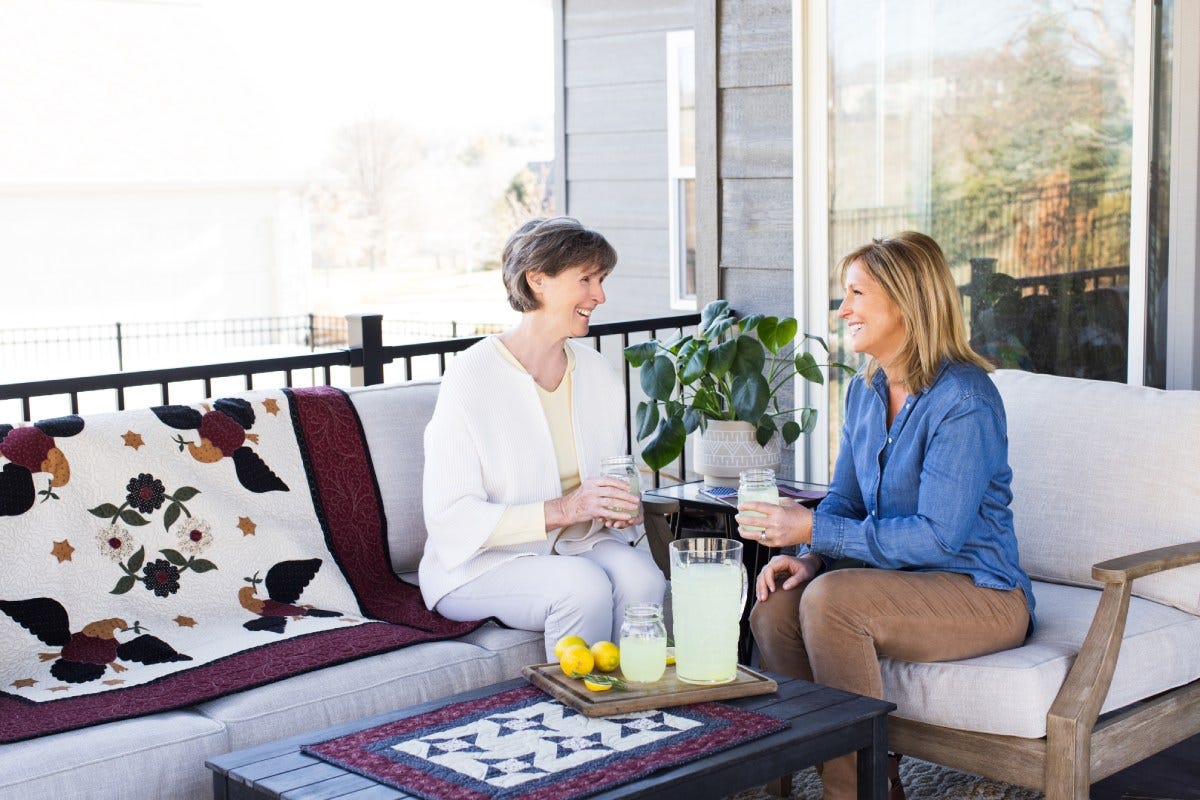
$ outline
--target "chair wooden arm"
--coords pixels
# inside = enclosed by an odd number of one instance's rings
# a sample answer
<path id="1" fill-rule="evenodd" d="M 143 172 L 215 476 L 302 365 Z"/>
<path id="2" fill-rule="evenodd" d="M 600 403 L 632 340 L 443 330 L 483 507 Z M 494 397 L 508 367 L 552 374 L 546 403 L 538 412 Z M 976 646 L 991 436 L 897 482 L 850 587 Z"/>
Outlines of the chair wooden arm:
<path id="1" fill-rule="evenodd" d="M 1192 564 L 1200 563 L 1200 542 L 1191 542 L 1127 555 L 1095 564 L 1092 568 L 1092 577 L 1096 580 L 1112 583 L 1120 583 L 1162 571 Z"/>
<path id="2" fill-rule="evenodd" d="M 1094 578 L 1105 582 L 1099 605 L 1079 653 L 1049 711 L 1047 718 L 1047 784 L 1066 785 L 1087 774 L 1090 766 L 1090 735 L 1110 687 L 1121 645 L 1130 602 L 1132 581 L 1137 578 L 1165 570 L 1200 562 L 1200 541 L 1137 553 L 1094 564 L 1092 572 Z M 1087 797 L 1085 786 L 1071 789 L 1079 796 Z"/>

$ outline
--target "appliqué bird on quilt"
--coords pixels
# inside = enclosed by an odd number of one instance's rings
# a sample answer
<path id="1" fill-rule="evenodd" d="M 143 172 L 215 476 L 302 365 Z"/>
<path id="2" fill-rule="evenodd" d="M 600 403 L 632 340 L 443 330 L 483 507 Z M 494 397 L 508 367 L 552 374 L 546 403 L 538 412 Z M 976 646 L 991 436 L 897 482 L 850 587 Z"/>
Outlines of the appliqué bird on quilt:
<path id="1" fill-rule="evenodd" d="M 0 425 L 0 456 L 7 460 L 0 471 L 0 516 L 14 516 L 23 514 L 32 508 L 38 495 L 42 497 L 42 502 L 60 497 L 54 490 L 68 484 L 71 474 L 70 465 L 65 454 L 58 446 L 55 437 L 72 437 L 85 427 L 82 418 L 73 415 L 38 422 L 31 425 L 16 427 L 6 424 Z M 49 473 L 45 489 L 35 490 L 34 474 Z"/>

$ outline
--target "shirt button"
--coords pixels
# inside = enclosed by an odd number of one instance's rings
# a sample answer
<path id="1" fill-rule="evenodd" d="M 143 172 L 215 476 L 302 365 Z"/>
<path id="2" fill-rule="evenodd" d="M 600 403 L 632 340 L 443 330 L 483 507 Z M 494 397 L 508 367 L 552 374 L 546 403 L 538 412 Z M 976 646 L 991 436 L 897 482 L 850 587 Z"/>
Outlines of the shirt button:
<path id="1" fill-rule="evenodd" d="M 893 440 L 892 437 L 888 437 L 888 443 L 892 443 Z"/>

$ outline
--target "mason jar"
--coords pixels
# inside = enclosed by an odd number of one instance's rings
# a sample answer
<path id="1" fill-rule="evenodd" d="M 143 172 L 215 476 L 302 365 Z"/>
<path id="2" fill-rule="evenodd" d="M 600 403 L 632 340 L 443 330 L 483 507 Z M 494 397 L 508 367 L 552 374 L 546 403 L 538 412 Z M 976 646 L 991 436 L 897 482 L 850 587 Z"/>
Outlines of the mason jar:
<path id="1" fill-rule="evenodd" d="M 652 683 L 658 681 L 665 672 L 667 648 L 667 636 L 661 606 L 653 603 L 626 605 L 620 633 L 620 668 L 626 680 L 638 683 Z"/>
<path id="2" fill-rule="evenodd" d="M 629 491 L 641 498 L 639 474 L 632 455 L 620 455 L 601 459 L 601 472 L 603 476 L 617 477 L 625 481 L 629 487 Z M 605 507 L 610 511 L 621 514 L 636 517 L 637 513 L 613 507 Z"/>
<path id="3" fill-rule="evenodd" d="M 745 470 L 740 473 L 737 501 L 739 505 L 748 502 L 761 502 L 778 505 L 780 500 L 774 470 L 762 468 Z M 741 525 L 743 529 L 750 532 L 759 533 L 764 528 L 747 525 Z M 744 516 L 765 516 L 760 512 L 747 511 L 739 512 Z"/>

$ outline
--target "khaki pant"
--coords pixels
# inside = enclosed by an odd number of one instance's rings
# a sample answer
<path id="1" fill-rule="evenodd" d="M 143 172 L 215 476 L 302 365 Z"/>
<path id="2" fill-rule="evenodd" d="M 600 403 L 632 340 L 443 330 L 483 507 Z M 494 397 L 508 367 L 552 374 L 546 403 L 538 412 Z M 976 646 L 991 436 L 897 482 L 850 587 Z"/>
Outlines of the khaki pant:
<path id="1" fill-rule="evenodd" d="M 753 607 L 750 622 L 763 669 L 876 698 L 883 698 L 879 655 L 916 663 L 964 659 L 1019 646 L 1025 638 L 1029 621 L 1028 609 L 1022 589 L 1004 591 L 977 587 L 969 576 L 946 572 L 910 572 L 880 569 L 848 569 L 831 571 L 789 591 L 779 589 Z M 826 800 L 856 797 L 856 763 L 854 754 L 825 763 L 822 775 Z"/>

